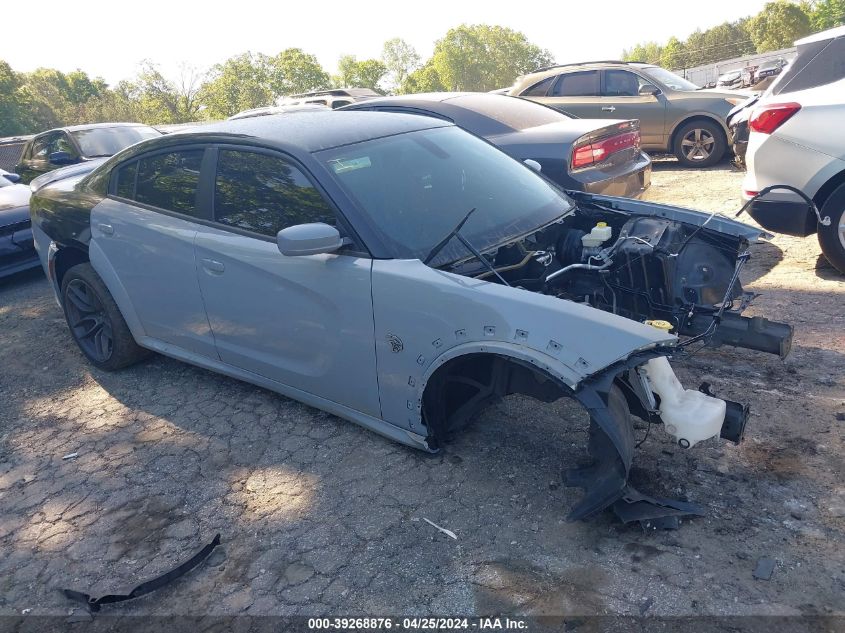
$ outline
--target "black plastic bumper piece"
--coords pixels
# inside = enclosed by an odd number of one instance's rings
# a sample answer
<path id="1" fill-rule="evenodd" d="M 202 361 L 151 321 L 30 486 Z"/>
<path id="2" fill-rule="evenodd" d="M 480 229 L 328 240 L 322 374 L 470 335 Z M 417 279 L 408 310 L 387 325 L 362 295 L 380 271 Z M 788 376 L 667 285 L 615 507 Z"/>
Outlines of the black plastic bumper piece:
<path id="1" fill-rule="evenodd" d="M 775 354 L 784 359 L 791 349 L 794 329 L 791 325 L 772 321 L 760 316 L 747 317 L 731 312 L 725 312 L 709 342 L 715 347 L 722 344 Z M 680 334 L 687 336 L 696 336 L 705 332 L 712 323 L 713 315 L 703 314 L 696 314 L 679 330 Z"/>
<path id="2" fill-rule="evenodd" d="M 173 569 L 153 579 L 147 581 L 137 586 L 129 594 L 110 594 L 96 598 L 86 593 L 68 589 L 63 590 L 64 595 L 70 600 L 80 603 L 91 612 L 98 612 L 103 604 L 110 604 L 134 599 L 150 593 L 166 585 L 183 576 L 201 564 L 221 542 L 219 532 L 211 542 L 206 545 L 189 559 Z"/>
<path id="3" fill-rule="evenodd" d="M 815 213 L 805 201 L 790 201 L 768 200 L 762 198 L 753 201 L 748 209 L 748 213 L 764 228 L 773 232 L 802 237 L 817 233 L 817 219 Z"/>
<path id="4" fill-rule="evenodd" d="M 727 406 L 725 420 L 721 428 L 720 437 L 738 445 L 742 440 L 749 415 L 749 405 L 727 400 L 725 400 Z"/>

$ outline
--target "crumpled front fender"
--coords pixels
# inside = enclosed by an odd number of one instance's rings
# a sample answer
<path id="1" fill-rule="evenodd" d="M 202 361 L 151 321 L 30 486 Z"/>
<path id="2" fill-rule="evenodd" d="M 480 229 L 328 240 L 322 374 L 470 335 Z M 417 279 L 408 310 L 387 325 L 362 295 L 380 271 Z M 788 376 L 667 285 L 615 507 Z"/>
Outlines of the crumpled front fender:
<path id="1" fill-rule="evenodd" d="M 573 390 L 583 380 L 638 351 L 662 345 L 675 345 L 675 336 L 625 318 L 558 298 L 432 269 L 417 260 L 374 260 L 372 287 L 375 335 L 382 419 L 416 433 L 424 432 L 421 417 L 421 397 L 428 378 L 443 363 L 461 354 L 490 351 L 546 367 L 546 371 Z"/>

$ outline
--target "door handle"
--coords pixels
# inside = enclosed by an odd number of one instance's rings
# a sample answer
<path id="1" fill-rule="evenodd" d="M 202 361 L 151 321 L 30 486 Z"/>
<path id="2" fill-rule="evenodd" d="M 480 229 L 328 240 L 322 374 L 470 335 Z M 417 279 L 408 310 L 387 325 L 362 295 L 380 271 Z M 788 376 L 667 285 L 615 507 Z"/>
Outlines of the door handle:
<path id="1" fill-rule="evenodd" d="M 614 112 L 616 108 L 613 106 L 604 106 L 600 109 L 603 111 L 612 112 Z"/>
<path id="2" fill-rule="evenodd" d="M 209 272 L 219 274 L 225 272 L 225 265 L 221 262 L 211 259 L 207 258 L 203 258 L 201 261 L 204 268 Z"/>
<path id="3" fill-rule="evenodd" d="M 114 229 L 112 225 L 103 223 L 98 224 L 99 230 L 105 235 L 114 235 Z"/>

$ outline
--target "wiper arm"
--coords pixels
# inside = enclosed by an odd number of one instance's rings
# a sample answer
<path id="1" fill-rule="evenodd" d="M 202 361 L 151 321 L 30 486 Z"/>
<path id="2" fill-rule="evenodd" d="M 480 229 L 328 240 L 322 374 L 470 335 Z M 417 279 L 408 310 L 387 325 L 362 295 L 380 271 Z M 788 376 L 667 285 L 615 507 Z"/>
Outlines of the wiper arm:
<path id="1" fill-rule="evenodd" d="M 506 286 L 511 286 L 499 273 L 493 266 L 469 241 L 460 234 L 460 231 L 468 219 L 477 210 L 474 208 L 467 213 L 453 230 L 433 247 L 423 262 L 427 266 L 451 240 L 455 237 L 481 262 Z"/>
<path id="2" fill-rule="evenodd" d="M 470 217 L 476 210 L 476 208 L 472 208 L 462 219 L 450 233 L 446 235 L 443 239 L 434 246 L 423 261 L 426 266 L 438 255 L 451 239 L 455 237 Z"/>

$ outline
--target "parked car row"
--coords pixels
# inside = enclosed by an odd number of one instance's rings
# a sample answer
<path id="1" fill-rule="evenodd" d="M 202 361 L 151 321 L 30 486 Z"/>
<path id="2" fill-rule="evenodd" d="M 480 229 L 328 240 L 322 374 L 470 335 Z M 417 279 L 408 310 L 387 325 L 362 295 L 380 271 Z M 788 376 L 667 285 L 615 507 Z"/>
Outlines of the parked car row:
<path id="1" fill-rule="evenodd" d="M 122 123 L 110 123 L 76 126 L 50 130 L 32 137 L 24 146 L 14 174 L 0 169 L 0 278 L 39 266 L 33 243 L 29 206 L 31 187 L 27 186 L 34 180 L 44 184 L 51 179 L 76 173 L 88 173 L 105 158 L 141 140 L 161 136 L 160 132 L 148 126 Z"/>
<path id="2" fill-rule="evenodd" d="M 637 122 L 572 120 L 544 107 L 507 96 L 454 94 L 368 100 L 341 110 L 322 109 L 255 116 L 186 130 L 136 143 L 93 168 L 79 164 L 34 180 L 30 206 L 36 250 L 66 318 L 71 336 L 91 363 L 107 371 L 126 367 L 155 351 L 277 391 L 350 420 L 400 442 L 436 452 L 485 405 L 512 392 L 549 401 L 572 396 L 590 412 L 592 467 L 572 481 L 586 490 L 570 516 L 581 519 L 612 506 L 625 521 L 701 512 L 695 505 L 643 495 L 627 483 L 635 445 L 629 414 L 661 423 L 684 449 L 715 435 L 739 442 L 749 413 L 744 405 L 681 386 L 666 359 L 692 345 L 725 343 L 786 356 L 791 343 L 791 326 L 741 315 L 751 298 L 738 281 L 749 243 L 763 237 L 761 230 L 711 214 L 589 192 L 590 187 L 628 161 L 639 166 L 615 176 L 632 193 L 646 183 Z M 586 168 L 596 168 L 596 179 L 579 178 Z M 574 182 L 580 189 L 566 192 L 559 183 Z"/>
<path id="3" fill-rule="evenodd" d="M 518 79 L 508 94 L 533 100 L 582 118 L 639 119 L 643 150 L 673 153 L 684 166 L 709 167 L 721 160 L 729 146 L 730 134 L 725 121 L 730 109 L 746 99 L 735 91 L 704 90 L 692 83 L 660 67 L 638 62 L 606 61 L 554 66 L 540 69 Z"/>

